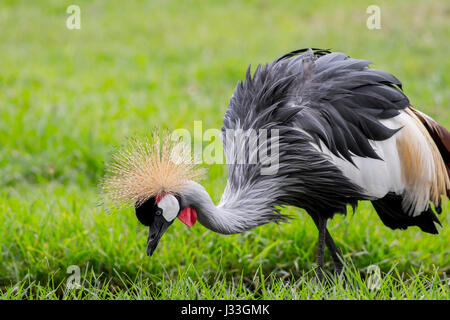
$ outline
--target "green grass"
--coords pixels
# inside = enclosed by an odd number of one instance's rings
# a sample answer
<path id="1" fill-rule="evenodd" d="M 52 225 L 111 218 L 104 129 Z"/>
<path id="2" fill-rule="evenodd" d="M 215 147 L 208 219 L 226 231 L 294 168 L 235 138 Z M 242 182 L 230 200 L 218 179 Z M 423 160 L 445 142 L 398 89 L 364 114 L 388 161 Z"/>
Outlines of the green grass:
<path id="1" fill-rule="evenodd" d="M 450 128 L 450 62 L 448 58 L 450 31 L 450 7 L 446 1 L 357 1 L 296 1 L 281 2 L 195 1 L 190 2 L 140 1 L 77 1 L 81 8 L 82 30 L 71 31 L 65 28 L 66 9 L 73 1 L 1 1 L 0 6 L 0 174 L 0 298 L 7 299 L 99 299 L 157 298 L 162 299 L 323 299 L 448 299 L 450 263 L 448 243 L 450 239 L 448 205 L 440 217 L 444 226 L 438 236 L 421 233 L 417 228 L 393 231 L 384 226 L 368 203 L 362 203 L 356 213 L 330 221 L 330 231 L 350 264 L 345 285 L 340 281 L 322 287 L 316 283 L 311 271 L 315 266 L 317 231 L 307 214 L 293 207 L 284 210 L 298 216 L 292 223 L 266 226 L 239 235 L 225 236 L 215 234 L 197 224 L 191 230 L 176 222 L 164 236 L 154 256 L 150 259 L 145 255 L 146 229 L 138 224 L 131 209 L 118 214 L 107 214 L 98 204 L 97 183 L 113 148 L 134 134 L 147 134 L 156 126 L 169 129 L 184 128 L 192 131 L 194 119 L 203 121 L 203 128 L 220 128 L 223 115 L 235 85 L 243 77 L 247 66 L 267 62 L 293 49 L 310 46 L 329 48 L 372 61 L 375 67 L 394 74 L 403 81 L 405 92 L 413 104 Z M 226 183 L 226 167 L 212 164 L 203 184 L 217 202 Z M 366 28 L 366 7 L 377 3 L 382 9 L 382 30 L 371 31 Z M 68 290 L 65 286 L 70 265 L 78 265 L 82 272 L 83 289 Z M 367 285 L 370 265 L 377 265 L 381 270 L 382 283 L 379 289 L 370 290 Z M 332 270 L 331 258 L 326 255 L 327 269 Z"/>

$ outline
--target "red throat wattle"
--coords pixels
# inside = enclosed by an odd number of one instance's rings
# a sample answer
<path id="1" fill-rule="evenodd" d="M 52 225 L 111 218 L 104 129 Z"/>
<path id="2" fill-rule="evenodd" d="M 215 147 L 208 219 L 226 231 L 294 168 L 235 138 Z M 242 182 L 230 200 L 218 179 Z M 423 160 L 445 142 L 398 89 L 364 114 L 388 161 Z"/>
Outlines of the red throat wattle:
<path id="1" fill-rule="evenodd" d="M 196 223 L 197 219 L 197 215 L 196 210 L 190 207 L 187 207 L 182 210 L 178 216 L 178 220 L 179 219 L 185 224 L 189 227 L 191 227 Z M 164 198 L 165 194 L 160 194 L 155 196 L 155 200 L 157 204 L 158 203 Z"/>
<path id="2" fill-rule="evenodd" d="M 187 207 L 181 211 L 178 217 L 181 221 L 189 227 L 192 227 L 195 223 L 197 219 L 197 215 L 196 211 L 192 208 L 191 207 Z"/>

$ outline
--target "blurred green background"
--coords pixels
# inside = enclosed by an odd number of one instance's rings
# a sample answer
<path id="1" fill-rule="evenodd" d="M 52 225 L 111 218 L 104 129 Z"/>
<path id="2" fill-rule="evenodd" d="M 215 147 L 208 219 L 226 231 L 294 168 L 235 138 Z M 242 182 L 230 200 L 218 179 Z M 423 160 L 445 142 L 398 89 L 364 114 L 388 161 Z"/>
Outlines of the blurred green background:
<path id="1" fill-rule="evenodd" d="M 291 50 L 307 47 L 327 48 L 374 62 L 373 67 L 393 74 L 403 82 L 405 92 L 415 106 L 450 128 L 450 76 L 450 3 L 445 1 L 162 1 L 25 1 L 1 0 L 0 5 L 0 227 L 0 287 L 6 288 L 25 279 L 45 283 L 50 277 L 62 282 L 67 276 L 66 268 L 73 264 L 114 279 L 118 273 L 148 277 L 164 274 L 176 278 L 181 272 L 198 273 L 211 282 L 218 271 L 230 278 L 242 276 L 249 281 L 258 270 L 282 277 L 297 277 L 314 267 L 317 234 L 313 222 L 300 210 L 288 207 L 287 212 L 300 214 L 291 224 L 267 226 L 234 236 L 218 236 L 198 225 L 190 229 L 176 222 L 163 238 L 155 255 L 150 259 L 145 256 L 146 229 L 138 225 L 132 210 L 108 216 L 98 204 L 98 183 L 113 148 L 135 134 L 147 134 L 156 126 L 169 129 L 184 128 L 193 131 L 193 120 L 202 120 L 204 128 L 220 128 L 228 101 L 238 80 L 243 79 L 247 66 L 269 62 Z M 330 230 L 338 245 L 363 273 L 370 264 L 377 264 L 386 272 L 395 264 L 401 272 L 411 272 L 411 267 L 428 271 L 438 267 L 440 274 L 450 271 L 448 217 L 446 212 L 440 217 L 444 226 L 439 236 L 426 235 L 415 228 L 404 231 L 392 231 L 382 224 L 369 204 L 363 202 L 355 214 L 336 218 L 330 224 Z M 218 201 L 226 182 L 226 168 L 220 165 L 209 166 L 209 175 L 204 184 L 214 201 Z M 81 30 L 66 29 L 67 6 L 75 4 L 81 8 Z M 374 4 L 381 7 L 381 30 L 368 30 L 366 7 Z"/>

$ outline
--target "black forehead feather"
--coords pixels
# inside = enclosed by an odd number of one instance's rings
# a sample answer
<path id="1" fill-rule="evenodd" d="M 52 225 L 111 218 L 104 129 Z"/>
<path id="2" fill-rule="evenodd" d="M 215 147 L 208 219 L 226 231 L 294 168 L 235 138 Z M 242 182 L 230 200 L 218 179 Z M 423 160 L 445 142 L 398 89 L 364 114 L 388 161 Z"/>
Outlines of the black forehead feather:
<path id="1" fill-rule="evenodd" d="M 154 212 L 156 211 L 157 207 L 155 197 L 152 197 L 147 200 L 139 205 L 140 206 L 135 206 L 135 210 L 136 216 L 140 223 L 146 226 L 150 226 L 153 222 L 154 218 Z"/>

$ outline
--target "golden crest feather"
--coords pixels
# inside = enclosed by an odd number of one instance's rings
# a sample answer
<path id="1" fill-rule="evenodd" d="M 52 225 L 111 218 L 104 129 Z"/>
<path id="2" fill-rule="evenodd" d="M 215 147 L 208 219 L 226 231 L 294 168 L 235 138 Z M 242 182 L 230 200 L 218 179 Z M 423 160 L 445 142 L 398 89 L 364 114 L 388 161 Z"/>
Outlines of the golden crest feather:
<path id="1" fill-rule="evenodd" d="M 119 209 L 130 206 L 138 206 L 150 198 L 163 193 L 179 194 L 187 180 L 199 180 L 205 172 L 191 161 L 191 146 L 181 141 L 171 141 L 169 133 L 164 133 L 161 138 L 155 131 L 151 136 L 141 140 L 133 137 L 126 147 L 112 154 L 112 160 L 106 167 L 106 173 L 101 183 L 103 194 L 103 203 Z"/>

